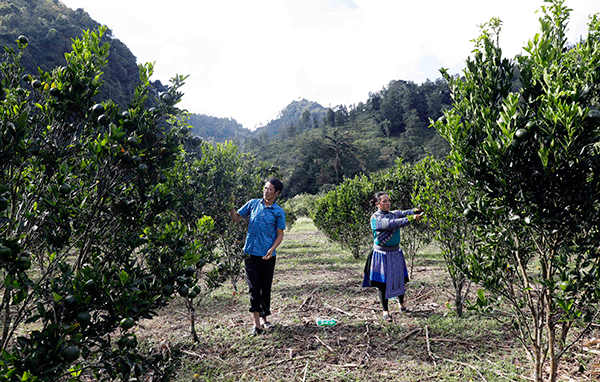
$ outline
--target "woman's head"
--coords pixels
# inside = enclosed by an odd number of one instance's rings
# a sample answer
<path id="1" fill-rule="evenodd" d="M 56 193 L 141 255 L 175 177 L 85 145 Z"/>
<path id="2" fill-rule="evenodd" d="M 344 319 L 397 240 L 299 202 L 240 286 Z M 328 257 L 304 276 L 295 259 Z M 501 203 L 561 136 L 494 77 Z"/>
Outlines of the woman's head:
<path id="1" fill-rule="evenodd" d="M 391 205 L 391 201 L 390 203 L 389 195 L 385 192 L 381 191 L 376 193 L 375 194 L 374 196 L 375 200 L 375 204 L 379 210 L 386 212 L 390 211 Z"/>

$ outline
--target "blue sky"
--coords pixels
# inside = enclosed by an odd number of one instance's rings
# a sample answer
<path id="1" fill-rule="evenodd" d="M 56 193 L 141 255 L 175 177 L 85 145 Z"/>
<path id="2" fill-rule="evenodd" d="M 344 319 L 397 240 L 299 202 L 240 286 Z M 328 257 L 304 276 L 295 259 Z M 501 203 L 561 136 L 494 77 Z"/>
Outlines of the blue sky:
<path id="1" fill-rule="evenodd" d="M 318 102 L 324 106 L 350 105 L 366 101 L 370 92 L 379 91 L 392 80 L 408 80 L 418 83 L 439 78 L 439 68 L 444 67 L 455 73 L 459 72 L 473 48 L 472 40 L 480 34 L 478 26 L 497 16 L 503 21 L 500 43 L 506 56 L 511 57 L 522 52 L 522 46 L 539 31 L 539 10 L 544 2 L 532 0 L 412 0 L 199 0 L 137 1 L 115 0 L 60 0 L 72 9 L 83 8 L 96 21 L 112 29 L 113 35 L 127 45 L 140 62 L 155 62 L 155 78 L 165 83 L 176 74 L 190 75 L 182 90 L 185 94 L 181 107 L 195 113 L 235 119 L 245 127 L 253 129 L 277 117 L 278 113 L 292 101 L 303 98 Z M 569 39 L 573 41 L 587 34 L 588 15 L 600 12 L 600 0 L 566 0 L 566 5 L 573 9 L 569 26 Z"/>

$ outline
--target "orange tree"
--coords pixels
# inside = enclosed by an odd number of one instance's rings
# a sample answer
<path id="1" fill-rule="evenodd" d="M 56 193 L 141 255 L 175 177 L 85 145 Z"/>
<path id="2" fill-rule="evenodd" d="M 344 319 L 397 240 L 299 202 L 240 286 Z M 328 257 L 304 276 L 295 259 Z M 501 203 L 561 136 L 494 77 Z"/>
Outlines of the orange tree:
<path id="1" fill-rule="evenodd" d="M 412 207 L 411 193 L 414 187 L 414 174 L 411 167 L 398 161 L 397 165 L 391 169 L 367 175 L 360 175 L 344 181 L 333 190 L 316 200 L 315 208 L 311 210 L 311 216 L 316 226 L 320 230 L 330 239 L 351 250 L 353 257 L 357 259 L 361 257 L 361 251 L 367 247 L 373 240 L 369 219 L 376 209 L 373 198 L 375 192 L 384 191 L 388 193 L 394 207 L 398 209 L 407 209 Z M 404 244 L 408 243 L 406 238 L 423 234 L 427 237 L 426 230 L 419 230 L 404 234 Z M 424 241 L 412 240 L 413 246 Z"/>
<path id="2" fill-rule="evenodd" d="M 415 173 L 420 174 L 420 183 L 413 196 L 415 203 L 422 208 L 435 237 L 440 246 L 450 278 L 454 288 L 454 302 L 457 315 L 462 317 L 464 304 L 470 288 L 470 282 L 462 270 L 464 263 L 473 251 L 473 241 L 472 228 L 469 223 L 470 208 L 466 203 L 469 188 L 461 175 L 453 172 L 448 163 L 428 157 L 415 165 Z"/>
<path id="3" fill-rule="evenodd" d="M 177 164 L 173 172 L 176 180 L 173 190 L 181 200 L 182 206 L 179 213 L 179 219 L 190 224 L 205 216 L 211 216 L 213 227 L 210 233 L 210 243 L 219 248 L 219 252 L 206 252 L 195 264 L 195 275 L 201 275 L 205 286 L 196 285 L 188 295 L 185 291 L 186 305 L 191 317 L 191 329 L 194 340 L 199 341 L 194 326 L 196 308 L 206 296 L 228 279 L 232 282 L 233 287 L 237 291 L 237 283 L 243 273 L 243 253 L 247 224 L 233 224 L 229 215 L 229 209 L 243 205 L 248 199 L 260 197 L 264 180 L 276 170 L 265 163 L 259 163 L 251 155 L 239 153 L 237 147 L 230 142 L 213 144 L 187 137 L 186 153 L 182 161 Z M 181 130 L 185 137 L 190 129 L 184 126 Z M 213 266 L 203 269 L 204 264 L 214 263 Z"/>
<path id="4" fill-rule="evenodd" d="M 497 40 L 501 24 L 496 18 L 484 25 L 482 35 L 477 39 L 473 57 L 469 58 L 462 77 L 454 77 L 442 71 L 451 88 L 454 105 L 435 126 L 450 143 L 452 161 L 480 196 L 479 207 L 472 213 L 477 243 L 476 250 L 461 267 L 467 276 L 485 287 L 486 293 L 479 291 L 476 306 L 488 310 L 496 307 L 507 314 L 495 314 L 498 319 L 506 319 L 532 358 L 534 381 L 556 380 L 559 363 L 565 352 L 583 332 L 578 330 L 575 337 L 569 335 L 571 328 L 590 321 L 596 315 L 600 284 L 599 212 L 600 202 L 600 86 L 600 20 L 597 15 L 590 18 L 588 38 L 571 47 L 567 44 L 565 33 L 570 12 L 560 0 L 552 0 L 542 7 L 541 30 L 525 46 L 526 53 L 512 61 L 503 57 Z M 550 374 L 543 374 L 547 365 Z"/>
<path id="5" fill-rule="evenodd" d="M 177 75 L 168 91 L 158 97 L 149 85 L 152 64 L 140 65 L 140 83 L 127 110 L 121 110 L 110 100 L 98 104 L 93 100 L 101 85 L 101 69 L 106 63 L 108 44 L 99 45 L 104 28 L 96 32 L 86 32 L 73 42 L 72 51 L 66 54 L 66 65 L 48 72 L 24 73 L 19 60 L 28 42 L 24 35 L 17 38 L 17 48 L 7 48 L 0 66 L 0 245 L 0 351 L 0 379 L 9 381 L 26 380 L 48 381 L 88 373 L 99 379 L 125 379 L 143 373 L 144 366 L 160 362 L 160 356 L 144 355 L 137 350 L 137 339 L 133 328 L 138 318 L 150 318 L 169 301 L 174 284 L 195 282 L 193 276 L 189 282 L 185 265 L 194 263 L 210 249 L 208 236 L 213 222 L 207 217 L 187 226 L 177 221 L 180 201 L 172 191 L 173 178 L 170 172 L 181 151 L 180 134 L 168 121 L 180 112 L 175 106 L 183 94 L 177 90 L 185 79 Z M 177 278 L 187 276 L 181 283 Z"/>

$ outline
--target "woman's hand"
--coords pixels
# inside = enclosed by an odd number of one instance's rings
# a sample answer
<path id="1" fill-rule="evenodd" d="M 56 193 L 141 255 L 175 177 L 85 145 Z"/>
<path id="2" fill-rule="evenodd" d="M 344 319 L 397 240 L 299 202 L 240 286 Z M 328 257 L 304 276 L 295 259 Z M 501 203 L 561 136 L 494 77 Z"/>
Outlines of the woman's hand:
<path id="1" fill-rule="evenodd" d="M 414 208 L 413 210 L 415 215 L 420 214 L 424 213 L 422 212 L 424 211 L 420 208 Z"/>

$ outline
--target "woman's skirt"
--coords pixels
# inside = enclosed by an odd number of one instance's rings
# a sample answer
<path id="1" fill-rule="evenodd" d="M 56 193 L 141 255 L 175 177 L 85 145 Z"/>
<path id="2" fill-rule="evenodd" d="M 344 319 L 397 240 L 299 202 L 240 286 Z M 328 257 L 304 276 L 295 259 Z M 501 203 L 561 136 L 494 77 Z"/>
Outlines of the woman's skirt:
<path id="1" fill-rule="evenodd" d="M 405 294 L 405 282 L 408 282 L 408 273 L 403 253 L 401 249 L 394 251 L 381 251 L 374 248 L 367 258 L 364 271 L 363 287 L 371 287 L 375 284 L 386 284 L 386 298 L 391 298 Z"/>

